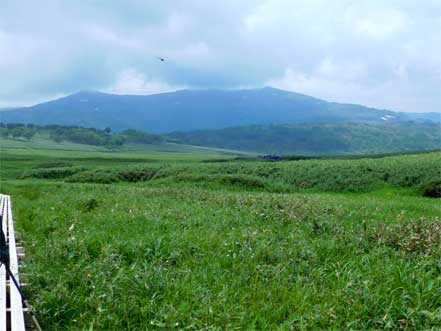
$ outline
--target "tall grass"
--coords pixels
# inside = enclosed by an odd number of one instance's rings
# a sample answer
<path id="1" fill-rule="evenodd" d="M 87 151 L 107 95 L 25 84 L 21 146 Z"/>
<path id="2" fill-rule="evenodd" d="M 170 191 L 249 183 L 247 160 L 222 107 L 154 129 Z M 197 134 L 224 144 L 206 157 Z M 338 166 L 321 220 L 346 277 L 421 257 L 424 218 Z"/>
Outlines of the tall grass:
<path id="1" fill-rule="evenodd" d="M 117 163 L 113 160 L 87 162 L 63 160 L 72 163 L 72 167 L 34 168 L 42 162 L 41 157 L 3 161 L 1 192 L 11 194 L 17 231 L 25 248 L 26 256 L 21 270 L 27 296 L 35 307 L 39 321 L 45 330 L 406 330 L 441 330 L 441 235 L 441 207 L 439 200 L 417 196 L 420 183 L 439 178 L 439 153 L 378 159 L 344 160 L 314 160 L 272 163 L 247 161 L 214 163 L 182 162 L 177 161 L 150 164 Z M 41 174 L 59 174 L 70 169 L 78 172 L 55 178 Z M 45 162 L 56 162 L 57 158 L 49 155 Z"/>
<path id="2" fill-rule="evenodd" d="M 386 186 L 417 188 L 430 182 L 441 180 L 441 152 L 389 157 L 379 159 L 337 160 L 309 160 L 272 163 L 264 162 L 247 162 L 235 161 L 219 163 L 163 164 L 159 163 L 147 166 L 143 165 L 116 167 L 97 167 L 81 171 L 72 170 L 48 169 L 35 170 L 25 176 L 39 178 L 50 178 L 52 172 L 54 178 L 63 178 L 70 182 L 93 183 L 138 182 L 167 178 L 167 183 L 175 182 L 192 184 L 196 182 L 232 184 L 244 184 L 248 187 L 273 189 L 275 186 L 290 191 L 301 189 L 315 189 L 324 191 L 349 192 L 363 192 L 377 189 Z"/>

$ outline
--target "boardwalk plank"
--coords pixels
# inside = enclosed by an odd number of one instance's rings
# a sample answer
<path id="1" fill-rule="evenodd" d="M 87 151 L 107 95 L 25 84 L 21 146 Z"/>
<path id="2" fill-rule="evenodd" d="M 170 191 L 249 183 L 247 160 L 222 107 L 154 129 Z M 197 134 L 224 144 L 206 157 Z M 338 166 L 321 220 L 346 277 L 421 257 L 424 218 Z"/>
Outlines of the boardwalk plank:
<path id="1" fill-rule="evenodd" d="M 6 311 L 7 307 L 7 299 L 6 274 L 6 270 L 3 264 L 0 268 L 0 331 L 6 331 L 7 321 L 7 315 Z M 4 215 L 5 205 L 5 197 L 4 195 L 0 195 L 0 212 L 3 216 Z M 6 221 L 4 218 L 3 222 L 3 226 L 5 225 Z"/>
<path id="2" fill-rule="evenodd" d="M 25 331 L 25 326 L 22 301 L 20 294 L 18 290 L 11 280 L 10 285 L 10 296 L 11 318 L 11 331 Z M 10 264 L 10 269 L 12 273 L 19 284 L 18 266 L 18 262 L 13 221 L 12 213 L 10 196 L 7 196 L 6 199 L 8 223 L 9 244 Z"/>

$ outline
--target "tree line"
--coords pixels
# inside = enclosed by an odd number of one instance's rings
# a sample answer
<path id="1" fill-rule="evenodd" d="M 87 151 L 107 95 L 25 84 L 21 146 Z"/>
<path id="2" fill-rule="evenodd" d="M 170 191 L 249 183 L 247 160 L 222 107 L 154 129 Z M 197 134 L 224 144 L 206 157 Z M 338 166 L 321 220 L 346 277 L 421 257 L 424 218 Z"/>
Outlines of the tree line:
<path id="1" fill-rule="evenodd" d="M 37 133 L 48 136 L 52 140 L 59 143 L 66 141 L 82 144 L 111 147 L 117 147 L 128 143 L 143 144 L 160 144 L 166 141 L 172 141 L 168 138 L 163 136 L 130 129 L 120 132 L 113 133 L 111 128 L 100 129 L 94 128 L 86 128 L 78 126 L 47 125 L 43 126 L 31 124 L 11 123 L 0 123 L 0 134 L 3 138 L 8 139 L 26 140 L 31 141 Z"/>

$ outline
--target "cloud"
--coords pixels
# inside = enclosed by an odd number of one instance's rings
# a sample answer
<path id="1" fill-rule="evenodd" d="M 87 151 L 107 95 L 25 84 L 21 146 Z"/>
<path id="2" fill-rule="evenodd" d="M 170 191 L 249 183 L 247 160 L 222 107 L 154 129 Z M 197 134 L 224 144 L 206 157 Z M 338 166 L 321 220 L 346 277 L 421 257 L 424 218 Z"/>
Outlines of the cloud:
<path id="1" fill-rule="evenodd" d="M 117 94 L 124 94 L 143 95 L 152 94 L 175 91 L 184 88 L 182 87 L 172 87 L 163 83 L 146 79 L 145 75 L 133 69 L 127 69 L 122 71 L 116 82 L 109 87 L 102 90 L 105 92 Z"/>
<path id="2" fill-rule="evenodd" d="M 397 96 L 392 84 L 384 84 L 370 87 L 362 85 L 351 79 L 345 80 L 336 80 L 326 71 L 323 73 L 320 66 L 315 73 L 309 75 L 287 68 L 282 76 L 278 78 L 269 80 L 266 84 L 269 86 L 314 96 L 334 102 L 348 102 L 347 95 L 351 95 L 351 102 L 378 108 L 383 108 L 394 109 L 395 102 L 397 101 Z"/>
<path id="3" fill-rule="evenodd" d="M 362 11 L 359 7 L 354 11 L 354 7 L 350 7 L 345 14 L 345 19 L 347 20 L 348 24 L 354 27 L 354 32 L 360 37 L 365 37 L 380 40 L 386 40 L 392 38 L 398 34 L 407 32 L 411 24 L 410 18 L 406 16 L 406 14 L 399 10 L 391 8 L 384 8 L 380 9 L 372 8 L 366 8 Z"/>
<path id="4" fill-rule="evenodd" d="M 418 3 L 413 0 L 277 0 L 209 1 L 189 0 L 184 2 L 168 0 L 151 3 L 140 0 L 90 1 L 71 1 L 43 0 L 36 2 L 21 0 L 3 0 L 0 15 L 0 106 L 18 105 L 86 89 L 94 89 L 124 93 L 152 93 L 172 90 L 184 86 L 188 88 L 235 88 L 245 86 L 257 87 L 271 84 L 333 100 L 363 103 L 379 107 L 408 111 L 441 111 L 441 4 L 438 0 L 427 0 Z M 156 56 L 166 57 L 165 63 L 157 62 Z"/>

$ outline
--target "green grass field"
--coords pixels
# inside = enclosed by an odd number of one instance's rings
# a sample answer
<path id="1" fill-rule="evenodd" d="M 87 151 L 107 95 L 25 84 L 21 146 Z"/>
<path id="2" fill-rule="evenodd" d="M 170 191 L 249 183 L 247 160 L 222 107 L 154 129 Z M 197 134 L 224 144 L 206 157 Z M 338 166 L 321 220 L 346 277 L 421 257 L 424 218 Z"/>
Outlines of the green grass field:
<path id="1" fill-rule="evenodd" d="M 196 155 L 210 155 L 214 154 L 219 155 L 255 155 L 252 153 L 218 148 L 195 146 L 167 142 L 160 144 L 127 144 L 123 146 L 110 149 L 103 146 L 98 146 L 74 143 L 68 141 L 56 142 L 50 139 L 48 135 L 44 134 L 36 134 L 30 141 L 23 138 L 16 139 L 0 137 L 0 148 L 5 149 L 11 149 L 26 150 L 26 153 L 34 153 L 39 150 L 43 150 L 45 155 L 48 150 L 67 152 L 71 151 L 76 152 L 99 152 L 116 154 L 114 152 L 123 153 L 135 153 L 140 154 L 140 152 L 167 153 L 184 154 L 190 153 Z M 128 155 L 123 154 L 123 158 Z"/>
<path id="2" fill-rule="evenodd" d="M 422 196 L 421 187 L 429 181 L 441 181 L 440 152 L 369 159 L 266 162 L 238 159 L 224 151 L 136 151 L 123 152 L 35 150 L 3 148 L 1 152 L 1 192 L 12 195 L 16 227 L 26 251 L 22 280 L 30 284 L 24 289 L 36 309 L 38 318 L 45 330 L 381 330 L 441 330 L 441 200 Z"/>

